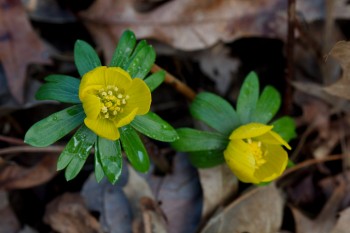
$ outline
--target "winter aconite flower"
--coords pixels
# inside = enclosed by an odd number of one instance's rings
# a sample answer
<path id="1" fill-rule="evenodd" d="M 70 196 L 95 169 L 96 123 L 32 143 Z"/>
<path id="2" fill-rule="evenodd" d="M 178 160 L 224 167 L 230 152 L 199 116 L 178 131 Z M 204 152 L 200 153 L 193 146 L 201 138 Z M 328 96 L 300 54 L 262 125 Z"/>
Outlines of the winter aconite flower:
<path id="1" fill-rule="evenodd" d="M 129 73 L 118 67 L 112 67 L 100 66 L 85 74 L 82 78 L 79 90 L 79 97 L 83 105 L 86 116 L 84 121 L 85 125 L 98 135 L 110 140 L 117 140 L 120 136 L 118 128 L 128 124 L 134 119 L 136 115 L 144 115 L 150 110 L 151 100 L 151 93 L 148 87 L 143 80 L 136 78 L 132 79 L 129 74 Z"/>
<path id="2" fill-rule="evenodd" d="M 199 168 L 208 168 L 226 163 L 236 177 L 243 182 L 255 183 L 268 182 L 273 180 L 280 176 L 285 169 L 288 162 L 288 157 L 286 152 L 283 147 L 290 148 L 287 142 L 296 136 L 294 120 L 290 117 L 284 116 L 277 119 L 273 119 L 280 107 L 282 101 L 279 92 L 271 86 L 265 86 L 260 95 L 258 75 L 254 72 L 250 72 L 246 77 L 240 89 L 236 104 L 236 107 L 221 97 L 215 94 L 207 92 L 203 92 L 199 93 L 190 105 L 190 111 L 192 116 L 206 125 L 206 131 L 188 128 L 181 128 L 177 129 L 180 139 L 171 143 L 174 148 L 179 151 L 188 152 L 190 162 L 195 166 Z"/>
<path id="3" fill-rule="evenodd" d="M 282 139 L 278 134 L 272 131 L 273 126 L 266 125 L 258 123 L 250 123 L 239 127 L 233 131 L 229 138 L 230 141 L 224 153 L 225 160 L 229 167 L 238 178 L 243 182 L 258 183 L 271 181 L 280 176 L 285 169 L 288 161 L 288 157 L 287 153 L 282 146 L 291 149 L 287 142 Z"/>
<path id="4" fill-rule="evenodd" d="M 50 145 L 73 132 L 71 138 L 58 158 L 57 165 L 57 170 L 65 170 L 65 179 L 70 180 L 76 177 L 83 168 L 85 163 L 90 155 L 94 153 L 94 171 L 96 179 L 99 183 L 105 176 L 113 184 L 119 180 L 124 164 L 122 150 L 133 168 L 140 172 L 147 172 L 150 167 L 150 160 L 146 149 L 140 136 L 142 134 L 155 140 L 166 142 L 171 142 L 178 139 L 178 134 L 172 126 L 150 110 L 151 100 L 151 92 L 157 88 L 165 79 L 165 74 L 162 70 L 149 74 L 156 58 L 155 49 L 144 40 L 137 42 L 135 35 L 132 31 L 126 30 L 122 35 L 108 66 L 103 66 L 98 55 L 92 46 L 85 41 L 77 40 L 74 46 L 74 60 L 79 76 L 75 77 L 63 74 L 52 74 L 45 78 L 45 82 L 36 93 L 36 98 L 40 100 L 52 100 L 72 105 L 37 122 L 28 130 L 25 136 L 25 142 L 35 147 L 45 147 Z"/>

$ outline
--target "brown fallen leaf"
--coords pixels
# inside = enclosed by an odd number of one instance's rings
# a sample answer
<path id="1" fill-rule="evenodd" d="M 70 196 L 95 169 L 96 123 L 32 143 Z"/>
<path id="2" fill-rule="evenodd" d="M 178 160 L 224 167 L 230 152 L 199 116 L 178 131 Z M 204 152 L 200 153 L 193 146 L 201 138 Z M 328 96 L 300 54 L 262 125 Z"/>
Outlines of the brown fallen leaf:
<path id="1" fill-rule="evenodd" d="M 284 201 L 279 190 L 278 190 L 273 183 L 265 187 L 259 187 L 247 193 L 232 203 L 217 215 L 210 219 L 207 224 L 201 232 L 202 233 L 215 233 L 238 232 L 243 232 L 256 233 L 254 232 L 265 233 L 278 232 L 282 223 Z"/>
<path id="2" fill-rule="evenodd" d="M 104 232 L 113 233 L 132 233 L 132 218 L 134 217 L 130 207 L 130 203 L 128 199 L 120 186 L 123 186 L 128 178 L 128 174 L 127 169 L 123 169 L 122 174 L 118 182 L 114 185 L 110 184 L 107 179 L 103 179 L 100 183 L 97 183 L 94 174 L 91 174 L 85 183 L 82 189 L 81 194 L 83 197 L 87 207 L 90 211 L 94 211 L 99 213 L 99 222 Z"/>
<path id="3" fill-rule="evenodd" d="M 20 229 L 20 224 L 14 212 L 9 204 L 7 194 L 5 191 L 0 191 L 0 233 L 17 233 Z"/>
<path id="4" fill-rule="evenodd" d="M 343 73 L 340 79 L 336 82 L 329 86 L 325 87 L 325 91 L 333 95 L 344 98 L 348 100 L 350 100 L 350 94 L 349 90 L 350 84 L 350 42 L 342 41 L 338 41 L 334 46 L 328 55 L 333 57 L 340 62 L 341 66 L 343 70 Z"/>
<path id="5" fill-rule="evenodd" d="M 172 172 L 163 176 L 165 177 L 151 175 L 148 179 L 156 200 L 160 202 L 160 207 L 166 216 L 167 222 L 167 233 L 182 233 L 195 232 L 198 226 L 201 215 L 202 205 L 203 200 L 202 196 L 202 192 L 197 171 L 189 162 L 186 154 L 178 153 L 174 156 L 173 161 Z"/>
<path id="6" fill-rule="evenodd" d="M 199 173 L 201 185 L 202 186 L 204 203 L 203 204 L 202 217 L 206 218 L 216 209 L 225 204 L 231 196 L 232 197 L 238 190 L 238 181 L 236 177 L 231 172 L 226 164 L 207 169 L 199 169 Z"/>
<path id="7" fill-rule="evenodd" d="M 138 38 L 154 38 L 181 49 L 186 50 L 193 50 L 205 48 L 211 46 L 220 40 L 228 42 L 240 37 L 249 36 L 284 37 L 286 32 L 286 13 L 287 5 L 285 1 L 273 0 L 256 1 L 234 0 L 206 1 L 188 0 L 179 0 L 167 1 L 150 11 L 144 12 L 138 11 L 135 1 L 128 0 L 124 1 L 104 0 L 97 0 L 90 8 L 79 13 L 79 15 L 89 30 L 95 38 L 97 43 L 103 48 L 106 58 L 111 58 L 117 39 L 127 27 L 134 31 Z"/>
<path id="8" fill-rule="evenodd" d="M 167 225 L 166 220 L 164 214 L 157 203 L 155 201 L 148 197 L 143 197 L 140 201 L 142 212 L 142 224 L 138 221 L 133 223 L 133 233 L 167 233 Z"/>
<path id="9" fill-rule="evenodd" d="M 90 214 L 85 205 L 81 196 L 77 194 L 66 193 L 61 196 L 55 199 L 47 205 L 44 218 L 44 222 L 50 225 L 56 232 L 63 233 L 102 233 L 103 231 L 100 225 L 96 219 Z"/>
<path id="10" fill-rule="evenodd" d="M 344 210 L 340 212 L 340 216 L 336 224 L 332 230 L 331 233 L 348 233 L 350 228 L 350 207 L 349 207 Z"/>
<path id="11" fill-rule="evenodd" d="M 0 60 L 5 71 L 8 86 L 12 94 L 18 102 L 23 103 L 24 97 L 26 78 L 26 69 L 29 64 L 34 63 L 49 64 L 49 60 L 47 56 L 46 50 L 44 45 L 32 28 L 27 17 L 25 10 L 22 5 L 20 0 L 0 0 Z"/>
<path id="12" fill-rule="evenodd" d="M 346 193 L 346 187 L 345 182 L 341 182 L 338 186 L 334 191 L 332 195 L 327 202 L 320 213 L 315 219 L 311 219 L 307 217 L 296 208 L 295 207 L 291 207 L 292 212 L 295 220 L 296 228 L 296 233 L 307 233 L 312 232 L 323 233 L 327 233 L 331 232 L 331 231 L 334 226 L 336 222 L 336 216 L 341 203 Z"/>
<path id="13" fill-rule="evenodd" d="M 15 189 L 20 189 L 27 188 L 39 185 L 44 183 L 50 180 L 57 174 L 56 167 L 57 160 L 58 156 L 57 154 L 48 154 L 40 161 L 32 167 L 24 167 L 16 164 L 12 165 L 8 165 L 0 170 L 0 189 L 8 189 L 6 190 Z"/>

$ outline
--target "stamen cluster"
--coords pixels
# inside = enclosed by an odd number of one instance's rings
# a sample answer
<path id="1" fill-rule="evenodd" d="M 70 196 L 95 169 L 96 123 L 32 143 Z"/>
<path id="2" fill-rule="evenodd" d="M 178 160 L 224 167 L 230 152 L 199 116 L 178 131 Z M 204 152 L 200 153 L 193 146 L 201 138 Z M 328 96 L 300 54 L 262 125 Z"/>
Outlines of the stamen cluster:
<path id="1" fill-rule="evenodd" d="M 116 86 L 108 85 L 106 89 L 103 88 L 98 91 L 98 97 L 100 98 L 102 105 L 100 112 L 100 115 L 106 119 L 113 118 L 120 113 L 122 113 L 129 97 L 129 96 L 124 94 L 124 90 L 120 89 Z"/>

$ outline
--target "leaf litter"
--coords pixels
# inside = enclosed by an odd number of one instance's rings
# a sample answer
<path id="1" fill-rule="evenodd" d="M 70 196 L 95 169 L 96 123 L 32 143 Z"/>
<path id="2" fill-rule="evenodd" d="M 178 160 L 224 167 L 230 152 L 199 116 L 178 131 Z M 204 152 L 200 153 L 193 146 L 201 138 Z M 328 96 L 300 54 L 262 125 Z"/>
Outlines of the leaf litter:
<path id="1" fill-rule="evenodd" d="M 0 78 L 0 133 L 0 150 L 4 153 L 0 164 L 1 214 L 0 232 L 131 232 L 135 233 L 186 232 L 326 232 L 336 233 L 345 232 L 349 229 L 349 211 L 350 201 L 348 180 L 350 119 L 349 114 L 349 56 L 348 31 L 350 6 L 345 0 L 335 1 L 332 5 L 320 0 L 296 1 L 297 16 L 295 54 L 294 59 L 283 55 L 280 59 L 293 60 L 296 72 L 291 84 L 283 84 L 283 75 L 272 72 L 278 69 L 285 70 L 284 63 L 268 62 L 274 50 L 284 54 L 287 35 L 287 1 L 268 0 L 254 3 L 241 0 L 219 1 L 164 1 L 91 1 L 91 5 L 78 6 L 71 2 L 53 1 L 52 5 L 45 5 L 43 0 L 26 2 L 27 13 L 19 1 L 0 0 L 0 59 L 2 67 Z M 47 45 L 52 46 L 69 34 L 66 29 L 69 24 L 85 24 L 84 32 L 79 32 L 83 39 L 94 42 L 97 49 L 108 60 L 121 33 L 127 27 L 135 31 L 138 38 L 154 39 L 152 43 L 160 53 L 156 62 L 198 91 L 211 89 L 235 103 L 235 89 L 250 70 L 257 70 L 263 84 L 273 84 L 284 94 L 285 85 L 293 85 L 293 114 L 298 125 L 299 137 L 292 142 L 294 149 L 292 157 L 297 165 L 278 181 L 263 187 L 252 187 L 238 181 L 224 166 L 198 170 L 190 165 L 184 154 L 169 155 L 169 146 L 156 144 L 151 147 L 162 148 L 166 147 L 168 152 L 147 147 L 155 161 L 149 174 L 140 174 L 125 166 L 121 180 L 114 187 L 104 180 L 97 184 L 92 173 L 92 162 L 88 161 L 77 181 L 65 182 L 61 173 L 55 171 L 56 155 L 39 151 L 30 151 L 43 157 L 34 163 L 21 163 L 30 159 L 26 152 L 11 153 L 7 150 L 16 146 L 9 138 L 14 137 L 20 139 L 37 114 L 59 106 L 48 103 L 35 106 L 34 94 L 40 80 L 29 68 L 35 65 L 36 69 L 45 73 L 66 73 L 77 76 L 72 69 L 72 51 L 61 50 L 71 45 L 64 45 L 56 51 L 54 62 L 49 65 Z M 157 113 L 171 119 L 176 127 L 194 123 L 186 116 L 186 106 L 179 95 L 166 85 L 162 85 L 154 105 Z M 15 197 L 22 191 L 34 192 L 47 208 L 26 216 Z M 266 46 L 261 60 L 257 60 L 257 54 L 247 52 L 251 47 L 257 48 Z M 266 42 L 281 43 L 281 47 L 269 47 Z M 46 15 L 49 11 L 55 13 L 54 22 Z M 55 39 L 43 35 L 54 32 L 58 35 Z M 160 156 L 164 158 L 159 165 L 155 158 Z M 261 45 L 255 42 L 266 39 Z M 86 30 L 92 35 L 87 37 Z M 248 57 L 244 54 L 254 54 Z"/>

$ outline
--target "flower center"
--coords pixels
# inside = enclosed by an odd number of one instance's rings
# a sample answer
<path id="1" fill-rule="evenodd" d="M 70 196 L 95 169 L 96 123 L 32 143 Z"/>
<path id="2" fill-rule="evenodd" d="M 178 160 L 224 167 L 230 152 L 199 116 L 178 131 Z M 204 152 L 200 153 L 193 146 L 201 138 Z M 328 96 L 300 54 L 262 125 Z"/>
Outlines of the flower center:
<path id="1" fill-rule="evenodd" d="M 267 161 L 264 158 L 264 154 L 262 147 L 262 142 L 260 141 L 252 141 L 254 140 L 250 139 L 251 138 L 247 139 L 247 143 L 251 146 L 250 147 L 255 159 L 255 164 L 257 168 L 263 165 Z"/>
<path id="2" fill-rule="evenodd" d="M 116 116 L 124 111 L 123 109 L 127 103 L 129 96 L 124 93 L 124 90 L 120 89 L 116 86 L 114 86 L 108 85 L 107 88 L 103 88 L 99 90 L 98 89 L 98 94 L 97 94 L 100 99 L 102 106 L 100 111 L 100 115 L 105 118 L 108 119 L 112 119 L 116 117 Z"/>

